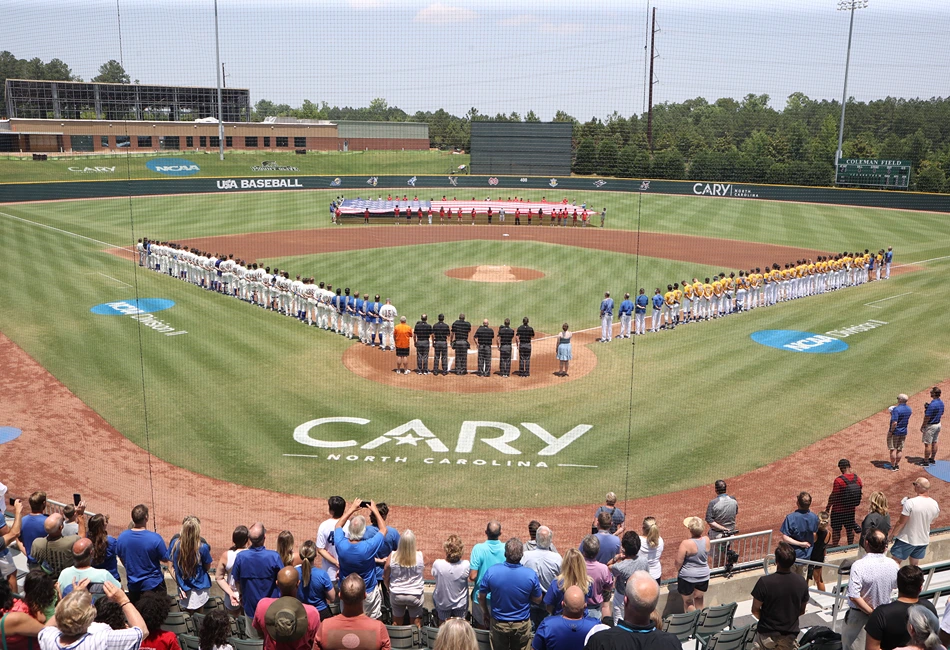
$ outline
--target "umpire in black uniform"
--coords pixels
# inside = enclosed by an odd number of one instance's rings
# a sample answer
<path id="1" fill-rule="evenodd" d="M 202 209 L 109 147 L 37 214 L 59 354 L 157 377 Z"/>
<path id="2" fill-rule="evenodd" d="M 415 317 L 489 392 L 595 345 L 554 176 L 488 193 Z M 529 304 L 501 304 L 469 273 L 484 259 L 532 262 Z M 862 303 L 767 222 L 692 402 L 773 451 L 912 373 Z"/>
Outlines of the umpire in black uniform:
<path id="1" fill-rule="evenodd" d="M 433 328 L 427 321 L 427 314 L 421 314 L 421 320 L 416 323 L 414 327 L 413 336 L 415 342 L 417 358 L 417 374 L 424 375 L 429 374 L 428 365 L 430 346 L 430 340 Z"/>
<path id="2" fill-rule="evenodd" d="M 478 376 L 485 377 L 489 377 L 491 373 L 491 351 L 495 333 L 489 326 L 489 320 L 484 318 L 482 326 L 475 331 L 475 337 L 478 347 Z"/>
<path id="3" fill-rule="evenodd" d="M 500 375 L 503 377 L 510 377 L 512 350 L 512 342 L 516 333 L 510 326 L 510 319 L 506 318 L 503 326 L 498 329 L 498 342 L 500 357 Z"/>
<path id="4" fill-rule="evenodd" d="M 452 346 L 455 352 L 455 374 L 460 375 L 467 375 L 467 354 L 470 346 L 468 337 L 471 331 L 471 324 L 465 320 L 465 314 L 461 313 L 458 320 L 454 322 L 451 327 L 452 335 Z"/>
<path id="5" fill-rule="evenodd" d="M 532 347 L 532 340 L 535 334 L 533 328 L 529 326 L 529 321 L 528 317 L 523 317 L 523 324 L 518 328 L 517 334 L 519 345 L 519 373 L 522 377 L 526 377 L 530 376 L 530 363 Z"/>
<path id="6" fill-rule="evenodd" d="M 438 321 L 432 328 L 434 357 L 433 366 L 433 373 L 437 375 L 440 373 L 440 366 L 442 375 L 447 375 L 448 371 L 447 342 L 451 332 L 449 325 L 444 322 L 444 314 L 438 314 Z"/>

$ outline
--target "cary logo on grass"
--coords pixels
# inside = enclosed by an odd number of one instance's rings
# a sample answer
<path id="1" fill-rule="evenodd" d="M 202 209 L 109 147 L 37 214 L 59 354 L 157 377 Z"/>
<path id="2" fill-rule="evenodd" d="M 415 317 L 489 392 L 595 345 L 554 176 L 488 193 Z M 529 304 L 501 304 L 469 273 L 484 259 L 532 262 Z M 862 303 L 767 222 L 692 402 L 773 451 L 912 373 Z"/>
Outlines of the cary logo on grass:
<path id="1" fill-rule="evenodd" d="M 189 176 L 197 174 L 200 170 L 199 166 L 193 162 L 185 159 L 177 158 L 157 158 L 146 161 L 146 166 L 149 170 L 166 175 L 173 176 Z"/>
<path id="2" fill-rule="evenodd" d="M 848 349 L 848 344 L 836 338 L 825 335 L 793 330 L 763 330 L 750 334 L 752 340 L 762 345 L 782 350 L 794 352 L 817 353 L 821 354 L 841 352 Z"/>
<path id="3" fill-rule="evenodd" d="M 169 299 L 151 298 L 143 298 L 117 301 L 97 305 L 91 308 L 91 312 L 98 315 L 105 315 L 128 316 L 146 313 L 151 313 L 171 308 L 175 303 Z"/>

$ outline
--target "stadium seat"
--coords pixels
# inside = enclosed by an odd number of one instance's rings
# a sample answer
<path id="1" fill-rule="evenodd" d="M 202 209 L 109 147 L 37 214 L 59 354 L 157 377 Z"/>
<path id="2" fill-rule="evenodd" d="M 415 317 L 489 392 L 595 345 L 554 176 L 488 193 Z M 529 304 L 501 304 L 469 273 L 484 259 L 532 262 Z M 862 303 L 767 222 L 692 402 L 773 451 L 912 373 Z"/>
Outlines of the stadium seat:
<path id="1" fill-rule="evenodd" d="M 718 606 L 714 606 L 702 609 L 698 618 L 696 628 L 693 634 L 696 640 L 696 648 L 704 647 L 713 635 L 732 626 L 734 615 L 738 605 L 734 602 L 732 603 Z"/>
<path id="2" fill-rule="evenodd" d="M 434 645 L 439 629 L 440 628 L 428 626 L 421 629 L 421 637 L 422 645 L 430 649 L 434 648 Z"/>
<path id="3" fill-rule="evenodd" d="M 703 646 L 708 650 L 743 650 L 752 626 L 744 626 L 744 627 L 727 630 L 723 630 L 707 638 L 707 643 Z"/>
<path id="4" fill-rule="evenodd" d="M 673 614 L 663 620 L 663 631 L 673 634 L 678 638 L 681 643 L 684 643 L 693 636 L 700 613 L 700 609 L 696 611 L 679 614 Z"/>
<path id="5" fill-rule="evenodd" d="M 161 627 L 162 630 L 169 631 L 178 634 L 193 634 L 194 632 L 190 622 L 184 613 L 174 611 L 169 613 Z"/>
<path id="6" fill-rule="evenodd" d="M 193 634 L 198 635 L 200 632 L 203 621 L 206 615 L 201 613 L 196 613 L 191 615 L 191 619 L 193 630 Z"/>
<path id="7" fill-rule="evenodd" d="M 414 625 L 385 625 L 391 640 L 391 648 L 397 648 L 410 649 L 416 646 L 417 633 L 418 631 Z"/>
<path id="8" fill-rule="evenodd" d="M 182 650 L 199 650 L 199 637 L 194 635 L 186 634 L 179 634 L 178 637 L 179 643 Z"/>
<path id="9" fill-rule="evenodd" d="M 224 602 L 222 598 L 217 596 L 210 596 L 209 599 L 203 607 L 201 611 L 202 613 L 207 614 L 217 609 L 224 609 Z"/>
<path id="10" fill-rule="evenodd" d="M 474 629 L 479 650 L 491 650 L 490 637 L 490 633 L 486 630 Z"/>
<path id="11" fill-rule="evenodd" d="M 235 637 L 230 637 L 227 642 L 232 646 L 233 650 L 263 650 L 263 639 L 243 639 Z"/>

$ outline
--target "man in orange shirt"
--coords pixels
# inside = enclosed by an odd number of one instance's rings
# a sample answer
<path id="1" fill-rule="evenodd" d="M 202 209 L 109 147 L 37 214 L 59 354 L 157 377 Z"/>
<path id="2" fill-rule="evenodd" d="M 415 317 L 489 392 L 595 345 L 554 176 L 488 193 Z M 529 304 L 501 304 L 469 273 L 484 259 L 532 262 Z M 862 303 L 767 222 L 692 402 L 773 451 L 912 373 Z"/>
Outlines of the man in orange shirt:
<path id="1" fill-rule="evenodd" d="M 409 374 L 408 363 L 410 344 L 413 338 L 413 330 L 406 322 L 406 317 L 402 316 L 399 323 L 395 326 L 393 334 L 396 352 L 397 374 Z"/>
<path id="2" fill-rule="evenodd" d="M 387 629 L 382 622 L 368 617 L 363 611 L 363 601 L 365 597 L 365 583 L 358 573 L 352 573 L 341 581 L 340 598 L 342 604 L 341 615 L 322 621 L 316 636 L 314 650 L 390 650 L 391 642 Z"/>

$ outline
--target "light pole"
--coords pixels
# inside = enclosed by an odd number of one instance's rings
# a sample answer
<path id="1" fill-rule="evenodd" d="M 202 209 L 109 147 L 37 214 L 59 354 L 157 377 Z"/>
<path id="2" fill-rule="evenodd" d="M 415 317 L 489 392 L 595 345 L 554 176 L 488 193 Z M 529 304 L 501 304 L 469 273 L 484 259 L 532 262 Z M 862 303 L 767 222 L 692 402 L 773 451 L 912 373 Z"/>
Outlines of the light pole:
<path id="1" fill-rule="evenodd" d="M 215 35 L 216 57 L 217 81 L 218 118 L 219 128 L 219 154 L 220 160 L 224 161 L 224 145 L 225 141 L 223 121 L 222 79 L 222 69 L 220 59 L 219 32 L 218 25 L 218 17 L 217 0 L 214 0 Z"/>
<path id="2" fill-rule="evenodd" d="M 843 155 L 843 134 L 847 96 L 847 85 L 853 29 L 855 10 L 868 7 L 868 0 L 839 0 L 837 9 L 840 11 L 850 11 L 850 19 L 845 71 L 844 80 L 844 85 L 841 108 L 841 113 L 839 126 L 838 143 L 835 160 L 836 170 L 839 161 Z"/>

